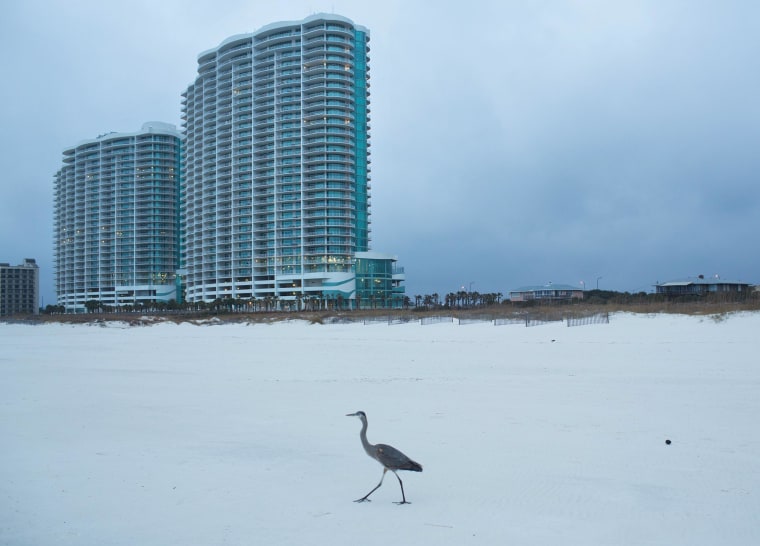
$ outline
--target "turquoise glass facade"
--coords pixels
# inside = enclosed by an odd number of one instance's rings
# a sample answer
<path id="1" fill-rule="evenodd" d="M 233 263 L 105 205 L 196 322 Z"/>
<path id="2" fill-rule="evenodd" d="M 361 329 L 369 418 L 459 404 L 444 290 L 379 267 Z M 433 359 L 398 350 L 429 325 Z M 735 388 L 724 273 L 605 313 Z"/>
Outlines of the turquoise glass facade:
<path id="1" fill-rule="evenodd" d="M 356 251 L 365 251 L 369 250 L 369 177 L 368 166 L 369 150 L 368 146 L 369 124 L 369 89 L 367 64 L 369 47 L 364 45 L 368 42 L 365 31 L 355 30 L 354 89 L 355 121 L 356 175 Z"/>
<path id="2" fill-rule="evenodd" d="M 395 257 L 373 252 L 363 252 L 357 254 L 355 264 L 356 293 L 355 298 L 357 308 L 365 309 L 384 308 L 397 308 L 403 306 L 405 293 L 402 283 L 404 276 L 403 268 L 397 267 Z"/>

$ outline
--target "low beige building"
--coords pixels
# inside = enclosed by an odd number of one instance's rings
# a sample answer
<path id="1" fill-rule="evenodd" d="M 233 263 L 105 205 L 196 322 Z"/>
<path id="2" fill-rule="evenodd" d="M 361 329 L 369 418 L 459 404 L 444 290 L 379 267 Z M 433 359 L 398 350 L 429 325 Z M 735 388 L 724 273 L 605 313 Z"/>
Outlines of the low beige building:
<path id="1" fill-rule="evenodd" d="M 0 263 L 0 316 L 9 316 L 19 314 L 39 314 L 39 268 L 34 259 L 25 259 L 23 263 L 14 267 L 7 263 Z"/>

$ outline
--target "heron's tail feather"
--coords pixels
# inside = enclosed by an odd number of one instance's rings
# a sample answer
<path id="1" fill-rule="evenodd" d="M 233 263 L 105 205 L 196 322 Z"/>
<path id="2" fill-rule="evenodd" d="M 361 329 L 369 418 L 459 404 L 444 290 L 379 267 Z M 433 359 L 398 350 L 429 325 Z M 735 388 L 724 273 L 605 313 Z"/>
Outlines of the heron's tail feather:
<path id="1" fill-rule="evenodd" d="M 418 472 L 422 472 L 423 468 L 422 465 L 412 460 L 409 460 L 406 465 L 401 469 L 406 470 Z"/>

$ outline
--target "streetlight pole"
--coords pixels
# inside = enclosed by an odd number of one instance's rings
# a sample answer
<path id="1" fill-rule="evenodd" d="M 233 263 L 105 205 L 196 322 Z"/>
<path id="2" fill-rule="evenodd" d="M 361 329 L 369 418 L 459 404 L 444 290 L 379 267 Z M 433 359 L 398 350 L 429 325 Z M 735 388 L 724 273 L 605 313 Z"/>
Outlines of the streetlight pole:
<path id="1" fill-rule="evenodd" d="M 600 276 L 598 278 L 597 276 L 596 283 L 596 288 L 598 291 L 599 287 L 599 280 L 603 278 L 604 277 Z"/>

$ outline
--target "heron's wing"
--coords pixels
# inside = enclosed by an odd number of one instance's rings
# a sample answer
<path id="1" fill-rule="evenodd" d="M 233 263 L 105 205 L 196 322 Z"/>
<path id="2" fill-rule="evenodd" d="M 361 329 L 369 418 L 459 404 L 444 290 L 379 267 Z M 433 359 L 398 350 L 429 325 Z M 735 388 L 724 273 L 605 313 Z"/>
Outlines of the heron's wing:
<path id="1" fill-rule="evenodd" d="M 417 471 L 421 470 L 421 465 L 412 460 L 399 450 L 389 445 L 383 444 L 375 444 L 376 459 L 387 468 L 394 470 L 413 470 Z"/>

